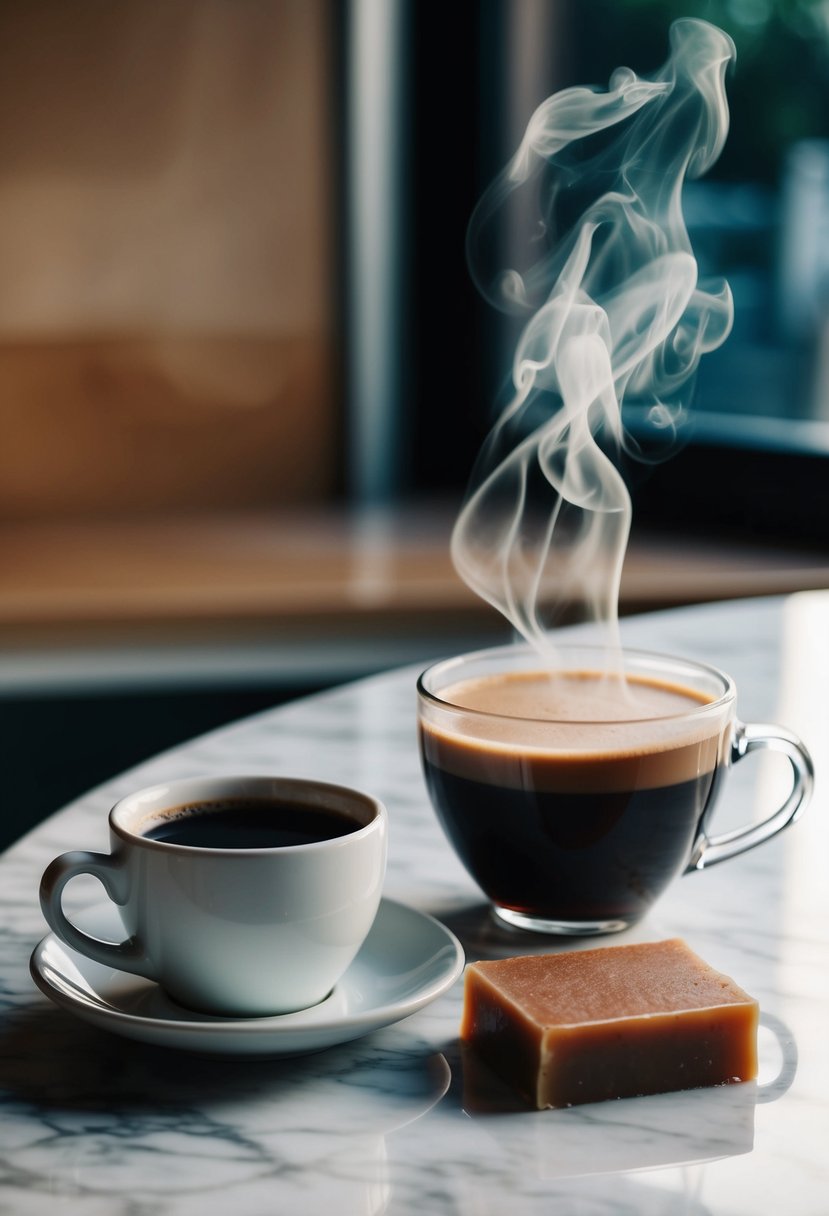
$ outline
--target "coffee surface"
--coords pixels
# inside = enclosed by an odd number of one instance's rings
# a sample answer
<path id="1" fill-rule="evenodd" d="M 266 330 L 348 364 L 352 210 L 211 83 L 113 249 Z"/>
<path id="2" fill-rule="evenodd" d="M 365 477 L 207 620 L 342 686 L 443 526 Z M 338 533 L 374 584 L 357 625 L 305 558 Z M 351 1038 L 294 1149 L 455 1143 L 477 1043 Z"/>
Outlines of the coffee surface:
<path id="1" fill-rule="evenodd" d="M 635 677 L 624 678 L 611 672 L 578 671 L 563 673 L 536 672 L 512 673 L 462 681 L 443 690 L 441 699 L 463 708 L 520 719 L 534 719 L 575 723 L 628 722 L 680 715 L 710 702 L 710 698 L 689 687 L 665 681 Z"/>
<path id="2" fill-rule="evenodd" d="M 247 798 L 197 802 L 177 807 L 152 820 L 142 834 L 147 839 L 178 845 L 218 849 L 267 849 L 315 843 L 346 835 L 362 826 L 356 819 L 329 808 L 321 808 L 262 798 Z"/>
<path id="3" fill-rule="evenodd" d="M 552 675 L 542 672 L 511 673 L 458 683 L 442 690 L 441 699 L 455 708 L 452 718 L 421 722 L 421 743 L 430 762 L 456 775 L 515 788 L 534 787 L 576 792 L 657 787 L 693 780 L 711 771 L 723 757 L 728 710 L 703 712 L 712 702 L 703 693 L 682 685 L 634 676 L 625 681 L 606 673 L 579 671 Z"/>

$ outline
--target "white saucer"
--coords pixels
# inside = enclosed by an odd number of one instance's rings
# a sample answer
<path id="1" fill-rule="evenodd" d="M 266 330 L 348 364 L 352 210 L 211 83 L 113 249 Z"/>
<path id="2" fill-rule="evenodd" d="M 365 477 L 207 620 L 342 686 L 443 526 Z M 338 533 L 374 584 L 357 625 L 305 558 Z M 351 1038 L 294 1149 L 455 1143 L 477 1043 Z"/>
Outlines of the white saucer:
<path id="1" fill-rule="evenodd" d="M 33 951 L 30 964 L 32 977 L 44 994 L 60 1006 L 96 1027 L 148 1043 L 202 1053 L 272 1055 L 312 1052 L 354 1039 L 405 1018 L 444 993 L 460 975 L 464 964 L 463 948 L 453 934 L 435 919 L 399 903 L 383 899 L 373 927 L 353 963 L 327 999 L 312 1008 L 293 1013 L 253 1019 L 230 1019 L 199 1014 L 174 1003 L 153 982 L 95 963 L 63 944 L 53 933 L 46 936 Z M 87 910 L 83 927 L 98 937 L 113 937 L 113 906 L 106 905 Z"/>

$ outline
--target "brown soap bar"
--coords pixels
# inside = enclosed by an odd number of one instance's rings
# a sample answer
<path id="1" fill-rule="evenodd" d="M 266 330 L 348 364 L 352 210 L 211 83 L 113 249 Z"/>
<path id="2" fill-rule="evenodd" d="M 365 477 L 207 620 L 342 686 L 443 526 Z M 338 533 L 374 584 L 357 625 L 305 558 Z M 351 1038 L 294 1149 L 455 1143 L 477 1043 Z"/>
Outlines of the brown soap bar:
<path id="1" fill-rule="evenodd" d="M 729 978 L 715 971 L 678 939 L 665 941 L 473 963 L 466 970 L 461 1038 L 475 1048 L 489 1065 L 539 1109 L 753 1079 L 757 1072 L 756 1040 L 759 1005 Z"/>

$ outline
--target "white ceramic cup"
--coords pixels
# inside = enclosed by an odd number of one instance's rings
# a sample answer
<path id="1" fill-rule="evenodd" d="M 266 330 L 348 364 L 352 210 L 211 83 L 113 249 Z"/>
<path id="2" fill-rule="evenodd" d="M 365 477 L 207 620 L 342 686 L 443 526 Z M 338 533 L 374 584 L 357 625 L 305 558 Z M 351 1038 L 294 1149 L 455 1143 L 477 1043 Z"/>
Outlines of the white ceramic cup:
<path id="1" fill-rule="evenodd" d="M 187 779 L 165 783 L 128 795 L 115 805 L 109 815 L 111 854 L 75 850 L 57 857 L 44 873 L 40 889 L 41 906 L 49 926 L 66 945 L 98 963 L 156 980 L 177 1003 L 203 1012 L 236 1017 L 265 1016 L 308 1008 L 324 999 L 351 963 L 373 923 L 379 904 L 387 854 L 387 811 L 379 801 L 359 791 L 314 781 L 254 776 Z M 164 842 L 145 835 L 179 807 L 231 800 L 262 800 L 330 810 L 354 820 L 354 831 L 320 841 L 267 848 L 215 848 Z M 74 876 L 92 874 L 117 906 L 128 938 L 119 943 L 95 940 L 68 919 L 62 907 L 63 888 Z"/>

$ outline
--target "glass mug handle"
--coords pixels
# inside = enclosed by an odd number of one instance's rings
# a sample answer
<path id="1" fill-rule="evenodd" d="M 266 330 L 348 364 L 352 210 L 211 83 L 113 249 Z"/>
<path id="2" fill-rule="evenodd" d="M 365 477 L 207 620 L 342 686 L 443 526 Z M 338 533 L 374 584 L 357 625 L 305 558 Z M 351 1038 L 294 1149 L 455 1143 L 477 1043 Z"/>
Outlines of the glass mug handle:
<path id="1" fill-rule="evenodd" d="M 72 949 L 95 961 L 110 967 L 145 976 L 149 975 L 143 949 L 137 939 L 130 938 L 120 943 L 103 941 L 84 932 L 67 918 L 62 905 L 63 889 L 72 878 L 85 874 L 91 875 L 100 881 L 110 899 L 117 904 L 123 904 L 126 900 L 125 886 L 127 875 L 123 865 L 110 855 L 81 850 L 75 850 L 61 855 L 53 860 L 44 872 L 40 886 L 40 902 L 44 917 L 56 936 Z"/>
<path id="2" fill-rule="evenodd" d="M 734 764 L 753 751 L 769 750 L 784 754 L 790 761 L 793 772 L 793 784 L 788 797 L 780 808 L 762 821 L 713 836 L 702 833 L 695 846 L 694 853 L 684 873 L 701 870 L 740 854 L 767 840 L 797 819 L 809 802 L 814 784 L 814 766 L 808 751 L 797 736 L 784 728 L 767 724 L 746 724 L 736 721 L 731 747 L 731 759 Z"/>

